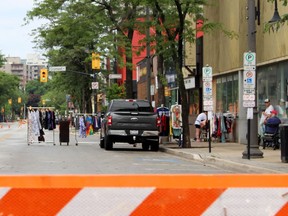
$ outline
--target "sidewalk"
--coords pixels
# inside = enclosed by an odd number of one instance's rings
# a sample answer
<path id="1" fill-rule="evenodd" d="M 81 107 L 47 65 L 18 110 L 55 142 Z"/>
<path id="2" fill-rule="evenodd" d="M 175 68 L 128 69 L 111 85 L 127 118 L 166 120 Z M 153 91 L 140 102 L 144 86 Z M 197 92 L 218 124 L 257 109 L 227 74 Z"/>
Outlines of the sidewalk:
<path id="1" fill-rule="evenodd" d="M 176 142 L 169 142 L 160 144 L 160 151 L 168 153 L 185 158 L 203 163 L 205 165 L 219 167 L 235 172 L 246 173 L 288 173 L 288 163 L 283 163 L 281 160 L 281 150 L 274 150 L 271 148 L 262 149 L 262 145 L 258 148 L 263 152 L 263 158 L 258 158 L 242 159 L 242 154 L 247 147 L 247 145 L 240 144 L 227 142 L 228 143 L 219 143 L 211 142 L 211 153 L 209 153 L 209 146 L 208 142 L 191 142 L 192 148 L 180 148 Z"/>

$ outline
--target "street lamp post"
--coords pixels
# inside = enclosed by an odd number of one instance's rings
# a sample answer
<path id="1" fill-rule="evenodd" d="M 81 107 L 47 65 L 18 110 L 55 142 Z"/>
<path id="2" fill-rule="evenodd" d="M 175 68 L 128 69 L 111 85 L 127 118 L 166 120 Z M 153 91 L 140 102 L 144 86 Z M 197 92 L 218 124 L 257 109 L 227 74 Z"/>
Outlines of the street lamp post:
<path id="1" fill-rule="evenodd" d="M 246 158 L 250 159 L 250 155 L 253 158 L 262 158 L 263 156 L 263 152 L 259 149 L 258 140 L 258 120 L 257 99 L 257 72 L 255 72 L 255 78 L 256 82 L 255 89 L 255 106 L 253 109 L 253 117 L 252 122 L 249 118 L 248 123 L 248 134 L 247 136 L 248 140 L 248 144 L 247 148 L 242 154 L 242 158 Z M 247 0 L 248 10 L 248 50 L 256 53 L 256 26 L 255 21 L 256 15 L 255 4 L 255 0 Z M 272 19 L 268 22 L 272 24 L 282 19 L 279 15 L 277 4 L 277 0 L 273 2 L 275 3 L 274 14 L 272 18 Z M 259 0 L 258 1 L 258 8 L 257 12 L 258 20 L 258 25 L 260 22 L 260 17 Z"/>
<path id="2" fill-rule="evenodd" d="M 255 68 L 255 96 L 256 94 L 255 101 L 255 106 L 253 109 L 253 118 L 252 120 L 248 119 L 248 131 L 247 135 L 248 143 L 247 147 L 242 154 L 242 158 L 246 158 L 250 159 L 250 157 L 255 158 L 262 158 L 263 156 L 263 152 L 259 149 L 258 140 L 258 120 L 257 99 L 257 73 Z M 248 8 L 248 50 L 256 53 L 256 33 L 255 12 L 255 0 L 247 0 Z"/>

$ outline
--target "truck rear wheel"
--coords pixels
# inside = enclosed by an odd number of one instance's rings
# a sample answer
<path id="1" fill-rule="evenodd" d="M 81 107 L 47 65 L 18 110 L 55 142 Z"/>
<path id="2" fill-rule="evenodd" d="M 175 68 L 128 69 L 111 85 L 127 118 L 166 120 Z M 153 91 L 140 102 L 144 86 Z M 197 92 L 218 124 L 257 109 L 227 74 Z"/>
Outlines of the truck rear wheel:
<path id="1" fill-rule="evenodd" d="M 151 141 L 151 151 L 158 151 L 159 149 L 159 141 Z"/>
<path id="2" fill-rule="evenodd" d="M 147 142 L 143 142 L 142 144 L 142 148 L 144 151 L 148 151 L 149 149 L 150 144 Z"/>
<path id="3" fill-rule="evenodd" d="M 108 136 L 106 136 L 104 140 L 105 148 L 105 150 L 112 150 L 113 146 L 113 142 L 112 142 L 110 137 Z"/>
<path id="4" fill-rule="evenodd" d="M 100 139 L 100 148 L 104 148 L 105 143 L 104 145 L 104 139 Z"/>

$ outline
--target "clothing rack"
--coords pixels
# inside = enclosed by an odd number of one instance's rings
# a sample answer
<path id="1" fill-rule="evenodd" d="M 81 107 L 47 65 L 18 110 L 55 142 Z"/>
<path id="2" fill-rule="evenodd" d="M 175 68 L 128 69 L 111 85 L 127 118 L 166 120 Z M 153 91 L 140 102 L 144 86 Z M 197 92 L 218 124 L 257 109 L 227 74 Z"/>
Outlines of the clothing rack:
<path id="1" fill-rule="evenodd" d="M 79 142 L 77 138 L 77 129 L 80 125 L 79 124 L 79 117 L 82 116 L 96 116 L 99 114 L 95 113 L 75 113 L 75 138 L 76 144 L 77 146 Z M 96 143 L 94 142 L 87 142 L 89 141 L 85 142 L 81 141 L 81 143 Z"/>
<path id="2" fill-rule="evenodd" d="M 53 133 L 53 139 L 51 140 L 45 141 L 47 140 L 43 141 L 35 141 L 33 140 L 29 141 L 31 134 L 29 134 L 29 128 L 30 124 L 31 124 L 29 119 L 28 118 L 27 125 L 27 144 L 29 145 L 33 143 L 38 143 L 42 142 L 49 143 L 53 143 L 54 146 L 55 144 L 55 136 L 54 129 L 52 129 Z M 31 109 L 36 109 L 40 112 L 39 108 L 40 109 L 55 109 L 55 107 L 34 107 L 30 106 L 28 107 L 27 108 L 27 118 L 30 115 L 29 112 Z M 42 126 L 41 124 L 41 129 L 43 129 Z"/>

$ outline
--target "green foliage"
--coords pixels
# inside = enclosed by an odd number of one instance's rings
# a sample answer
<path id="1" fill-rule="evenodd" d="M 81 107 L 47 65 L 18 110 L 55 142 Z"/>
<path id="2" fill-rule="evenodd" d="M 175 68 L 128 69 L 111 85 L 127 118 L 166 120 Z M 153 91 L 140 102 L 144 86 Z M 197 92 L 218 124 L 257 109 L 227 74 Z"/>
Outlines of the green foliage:
<path id="1" fill-rule="evenodd" d="M 5 62 L 5 58 L 3 54 L 2 55 L 0 51 L 0 67 L 2 67 L 3 66 Z"/>
<path id="2" fill-rule="evenodd" d="M 12 101 L 17 101 L 17 99 L 19 95 L 20 90 L 19 89 L 19 79 L 17 76 L 5 73 L 6 72 L 0 72 L 0 93 L 1 91 L 0 98 L 0 105 L 2 105 L 2 106 L 8 102 L 8 99 L 12 99 Z"/>
<path id="3" fill-rule="evenodd" d="M 106 98 L 109 103 L 112 99 L 118 99 L 122 98 L 122 99 L 126 97 L 125 90 L 125 89 L 124 85 L 119 86 L 117 83 L 114 83 L 110 85 L 111 86 L 106 89 Z"/>

